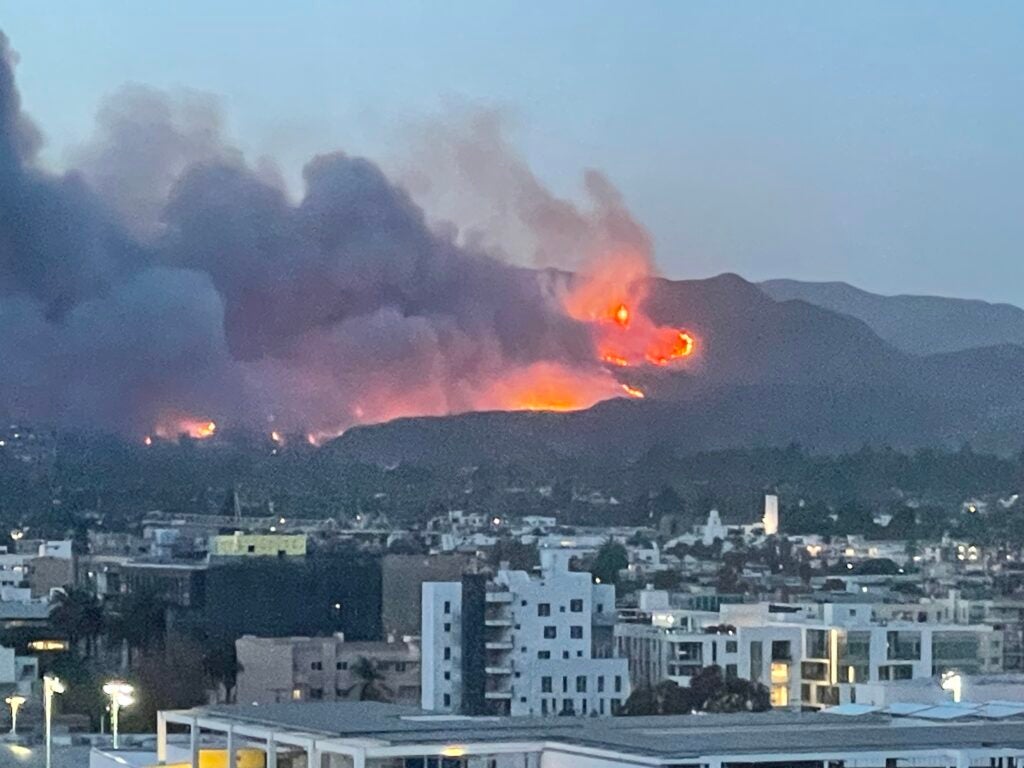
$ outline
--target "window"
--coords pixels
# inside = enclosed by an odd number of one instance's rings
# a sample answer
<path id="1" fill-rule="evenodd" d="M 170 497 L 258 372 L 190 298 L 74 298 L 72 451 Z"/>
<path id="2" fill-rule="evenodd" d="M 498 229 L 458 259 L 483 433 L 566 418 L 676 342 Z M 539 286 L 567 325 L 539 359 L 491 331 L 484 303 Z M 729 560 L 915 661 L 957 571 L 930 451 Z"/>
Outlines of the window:
<path id="1" fill-rule="evenodd" d="M 572 599 L 570 602 L 570 611 L 575 613 L 579 613 L 583 612 L 583 605 L 584 601 L 581 599 Z"/>
<path id="2" fill-rule="evenodd" d="M 541 715 L 547 715 L 548 713 L 547 699 L 542 699 L 541 704 Z"/>
<path id="3" fill-rule="evenodd" d="M 562 652 L 562 655 L 563 659 L 568 659 L 570 656 L 569 651 L 566 650 Z"/>
<path id="4" fill-rule="evenodd" d="M 604 691 L 604 675 L 598 676 L 597 681 L 597 690 L 599 693 Z"/>
<path id="5" fill-rule="evenodd" d="M 447 614 L 446 615 L 451 613 L 451 602 L 449 601 L 445 601 L 444 604 L 444 614 Z"/>
<path id="6" fill-rule="evenodd" d="M 247 548 L 247 552 L 250 553 L 255 553 L 256 549 L 255 545 L 248 545 Z"/>
<path id="7" fill-rule="evenodd" d="M 546 617 L 551 615 L 550 609 L 551 607 L 549 603 L 539 603 L 537 607 L 538 616 L 542 617 Z"/>
<path id="8" fill-rule="evenodd" d="M 551 657 L 550 651 L 538 651 L 537 655 L 538 659 L 550 659 Z"/>
<path id="9" fill-rule="evenodd" d="M 604 605 L 599 603 L 596 607 L 597 611 L 598 614 L 604 613 Z"/>
<path id="10" fill-rule="evenodd" d="M 622 691 L 622 676 L 616 675 L 614 679 L 614 692 L 619 693 Z"/>
<path id="11" fill-rule="evenodd" d="M 451 623 L 444 623 L 443 627 L 443 631 L 446 632 L 450 632 L 451 630 Z"/>
<path id="12" fill-rule="evenodd" d="M 733 654 L 738 652 L 738 643 L 734 640 L 726 641 L 725 653 Z"/>
<path id="13" fill-rule="evenodd" d="M 341 670 L 347 670 L 348 666 L 348 661 L 338 661 L 336 664 L 336 669 L 340 671 Z"/>
<path id="14" fill-rule="evenodd" d="M 449 647 L 445 647 L 444 649 L 443 656 L 444 660 L 450 660 L 451 658 L 451 648 Z"/>
<path id="15" fill-rule="evenodd" d="M 443 706 L 447 708 L 451 706 L 451 695 L 446 692 L 443 696 Z"/>
<path id="16" fill-rule="evenodd" d="M 292 700 L 301 700 L 302 696 L 301 689 L 297 688 L 294 688 L 291 693 Z"/>
<path id="17" fill-rule="evenodd" d="M 323 669 L 323 665 L 321 661 L 313 661 L 310 666 L 312 670 L 319 671 Z"/>
<path id="18" fill-rule="evenodd" d="M 581 693 L 587 693 L 587 677 L 584 675 L 580 675 L 576 677 L 576 692 Z"/>
<path id="19" fill-rule="evenodd" d="M 444 674 L 444 680 L 449 681 L 451 678 L 451 672 L 449 671 L 445 671 Z"/>
<path id="20" fill-rule="evenodd" d="M 555 639 L 557 636 L 557 630 L 556 626 L 552 625 L 546 625 L 543 630 L 543 637 L 546 639 Z"/>
<path id="21" fill-rule="evenodd" d="M 579 625 L 574 625 L 570 627 L 570 639 L 583 639 L 583 627 Z"/>
<path id="22" fill-rule="evenodd" d="M 311 688 L 309 694 L 310 700 L 323 700 L 323 688 Z"/>
<path id="23" fill-rule="evenodd" d="M 394 671 L 399 672 L 406 672 L 406 663 L 402 662 L 396 662 L 394 665 Z"/>
<path id="24" fill-rule="evenodd" d="M 727 679 L 734 679 L 738 677 L 738 668 L 736 664 L 727 664 L 725 668 L 725 675 Z"/>
<path id="25" fill-rule="evenodd" d="M 548 693 L 552 692 L 552 678 L 549 676 L 545 676 L 541 678 L 541 689 L 543 693 Z"/>
<path id="26" fill-rule="evenodd" d="M 565 714 L 572 714 L 575 712 L 573 699 L 568 698 L 563 700 L 562 712 Z"/>
<path id="27" fill-rule="evenodd" d="M 569 689 L 568 680 L 568 676 L 562 676 L 562 692 L 567 693 Z"/>

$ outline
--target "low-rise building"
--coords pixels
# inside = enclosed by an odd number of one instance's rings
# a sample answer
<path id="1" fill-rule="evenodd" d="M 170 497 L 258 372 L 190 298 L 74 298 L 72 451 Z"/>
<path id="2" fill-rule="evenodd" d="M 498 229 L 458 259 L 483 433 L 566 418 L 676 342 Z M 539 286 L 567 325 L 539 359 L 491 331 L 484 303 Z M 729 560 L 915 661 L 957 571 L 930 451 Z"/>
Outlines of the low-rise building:
<path id="1" fill-rule="evenodd" d="M 322 765 L 379 768 L 627 768 L 634 766 L 684 768 L 777 768 L 837 766 L 856 768 L 981 768 L 1017 766 L 1024 757 L 1024 708 L 988 706 L 957 710 L 948 706 L 921 707 L 909 715 L 846 704 L 837 714 L 777 712 L 729 715 L 628 717 L 603 719 L 581 717 L 516 719 L 443 717 L 416 709 L 378 704 L 336 702 L 304 705 L 283 704 L 266 707 L 207 707 L 159 714 L 156 760 L 198 767 L 203 749 L 218 748 L 220 760 L 232 764 L 230 752 L 256 748 L 267 753 L 266 765 Z"/>
<path id="2" fill-rule="evenodd" d="M 286 557 L 305 556 L 307 552 L 307 536 L 303 534 L 252 534 L 237 532 L 233 534 L 212 536 L 209 542 L 209 552 L 212 557 L 267 556 Z"/>
<path id="3" fill-rule="evenodd" d="M 246 704 L 265 704 L 286 701 L 326 701 L 376 699 L 414 705 L 420 701 L 420 649 L 411 639 L 387 642 L 346 642 L 343 633 L 327 637 L 291 637 L 269 638 L 246 635 L 236 641 L 236 653 L 240 668 L 237 680 L 237 701 Z"/>

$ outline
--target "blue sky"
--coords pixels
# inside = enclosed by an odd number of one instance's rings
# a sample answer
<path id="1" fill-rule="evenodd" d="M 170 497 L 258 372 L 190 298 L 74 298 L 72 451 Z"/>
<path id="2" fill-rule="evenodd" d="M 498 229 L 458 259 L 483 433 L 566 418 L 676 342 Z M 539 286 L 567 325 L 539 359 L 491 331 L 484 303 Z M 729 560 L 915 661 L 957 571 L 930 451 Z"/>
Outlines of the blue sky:
<path id="1" fill-rule="evenodd" d="M 168 89 L 184 86 L 221 95 L 232 135 L 250 152 L 274 154 L 293 173 L 311 153 L 336 148 L 380 158 L 393 150 L 394 127 L 437 111 L 449 99 L 505 108 L 513 117 L 513 139 L 540 177 L 560 194 L 575 194 L 583 168 L 600 167 L 620 186 L 636 215 L 653 232 L 662 271 L 671 277 L 700 277 L 731 270 L 750 278 L 842 279 L 879 292 L 937 293 L 1024 304 L 1024 63 L 1024 4 L 989 2 L 634 2 L 288 2 L 146 3 L 122 1 L 47 3 L 0 0 L 0 24 L 21 56 L 18 74 L 26 105 L 48 137 L 47 158 L 55 163 L 91 133 L 97 102 L 128 80 Z"/>

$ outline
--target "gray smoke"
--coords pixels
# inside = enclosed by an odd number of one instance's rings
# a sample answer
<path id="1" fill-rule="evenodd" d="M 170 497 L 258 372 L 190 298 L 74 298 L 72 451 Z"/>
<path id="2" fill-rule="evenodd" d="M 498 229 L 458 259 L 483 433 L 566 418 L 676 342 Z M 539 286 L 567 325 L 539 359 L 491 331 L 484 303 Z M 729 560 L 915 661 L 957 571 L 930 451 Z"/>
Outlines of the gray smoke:
<path id="1" fill-rule="evenodd" d="M 590 330 L 566 318 L 536 273 L 496 259 L 497 247 L 470 247 L 457 230 L 429 226 L 422 210 L 372 162 L 338 153 L 315 157 L 304 169 L 305 195 L 292 204 L 272 170 L 251 167 L 224 139 L 220 113 L 208 98 L 187 94 L 170 97 L 135 85 L 103 103 L 97 138 L 73 154 L 80 169 L 57 176 L 37 164 L 40 133 L 21 109 L 13 74 L 15 56 L 0 33 L 0 360 L 0 413 L 41 423 L 102 426 L 141 436 L 167 414 L 186 414 L 263 429 L 270 420 L 283 429 L 330 430 L 397 412 L 441 413 L 472 408 L 488 384 L 509 368 L 553 361 L 586 369 L 595 367 Z M 562 248 L 575 259 L 599 237 L 643 239 L 612 188 L 597 174 L 587 178 L 595 213 L 585 214 L 549 195 L 523 165 L 517 185 L 535 200 L 519 211 L 542 236 L 546 258 Z"/>

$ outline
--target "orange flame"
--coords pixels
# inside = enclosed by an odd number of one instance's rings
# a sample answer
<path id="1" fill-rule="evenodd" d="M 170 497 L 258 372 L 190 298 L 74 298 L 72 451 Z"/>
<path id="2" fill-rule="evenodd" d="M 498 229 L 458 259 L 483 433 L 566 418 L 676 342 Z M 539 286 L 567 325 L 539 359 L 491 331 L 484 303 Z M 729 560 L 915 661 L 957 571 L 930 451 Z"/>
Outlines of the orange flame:
<path id="1" fill-rule="evenodd" d="M 563 305 L 570 316 L 588 324 L 593 328 L 600 361 L 609 365 L 623 367 L 647 364 L 664 366 L 691 356 L 696 348 L 696 340 L 690 332 L 682 329 L 658 325 L 642 311 L 647 291 L 648 264 L 643 253 L 627 253 L 608 255 L 595 269 L 578 277 L 564 298 Z"/>
<path id="2" fill-rule="evenodd" d="M 197 440 L 208 439 L 216 433 L 217 425 L 214 421 L 185 416 L 163 418 L 154 429 L 154 434 L 161 439 L 176 440 L 184 435 Z"/>
<path id="3" fill-rule="evenodd" d="M 628 395 L 633 398 L 642 399 L 646 397 L 644 391 L 636 387 L 626 384 L 622 384 L 621 387 L 624 392 Z"/>

